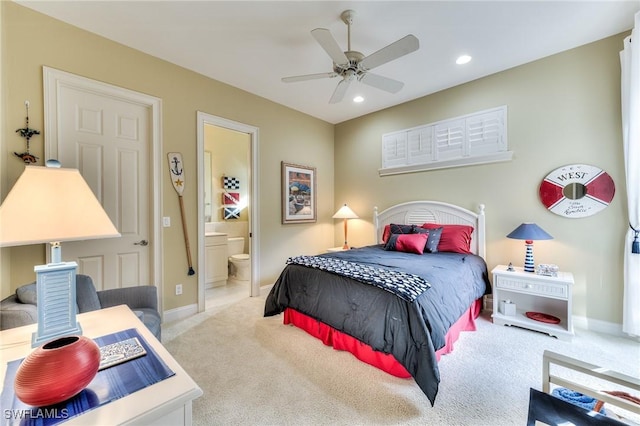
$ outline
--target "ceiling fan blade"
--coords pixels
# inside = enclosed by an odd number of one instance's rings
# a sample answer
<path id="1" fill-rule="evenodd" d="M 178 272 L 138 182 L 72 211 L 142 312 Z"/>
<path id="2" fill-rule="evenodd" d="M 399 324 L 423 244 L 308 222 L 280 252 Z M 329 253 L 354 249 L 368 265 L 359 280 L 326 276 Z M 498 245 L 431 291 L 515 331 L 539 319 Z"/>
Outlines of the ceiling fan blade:
<path id="1" fill-rule="evenodd" d="M 419 47 L 419 41 L 414 35 L 408 35 L 366 57 L 360 61 L 359 66 L 363 71 L 370 70 L 379 66 L 417 50 Z"/>
<path id="2" fill-rule="evenodd" d="M 345 78 L 339 82 L 331 98 L 330 99 L 329 103 L 332 104 L 341 102 L 345 95 L 351 81 L 351 79 Z"/>
<path id="3" fill-rule="evenodd" d="M 391 93 L 396 93 L 401 90 L 404 85 L 404 83 L 390 78 L 371 73 L 365 73 L 360 79 L 361 82 L 368 85 L 382 90 Z"/>
<path id="4" fill-rule="evenodd" d="M 321 28 L 317 28 L 311 31 L 312 35 L 320 45 L 331 58 L 335 64 L 342 65 L 347 64 L 349 61 L 344 53 L 341 49 L 332 35 L 328 29 Z"/>
<path id="5" fill-rule="evenodd" d="M 338 74 L 334 72 L 327 73 L 320 73 L 304 75 L 286 77 L 281 79 L 281 81 L 287 83 L 303 81 L 318 79 L 327 78 L 332 78 L 338 76 Z"/>

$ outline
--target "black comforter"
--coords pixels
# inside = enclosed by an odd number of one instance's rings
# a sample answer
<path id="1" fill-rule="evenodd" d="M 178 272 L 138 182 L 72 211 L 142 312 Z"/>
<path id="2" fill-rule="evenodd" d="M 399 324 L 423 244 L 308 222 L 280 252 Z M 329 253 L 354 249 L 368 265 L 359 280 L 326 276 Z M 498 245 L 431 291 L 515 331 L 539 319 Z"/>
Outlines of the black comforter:
<path id="1" fill-rule="evenodd" d="M 433 405 L 437 394 L 440 379 L 435 352 L 445 345 L 445 335 L 449 329 L 474 301 L 489 291 L 487 268 L 483 258 L 474 255 L 442 252 L 421 255 L 383 250 L 381 244 L 335 253 L 321 255 L 384 268 L 389 268 L 421 276 L 431 284 L 430 288 L 412 302 L 408 302 L 388 291 L 325 271 L 294 264 L 286 266 L 266 299 L 264 316 L 277 315 L 289 307 L 318 320 L 367 344 L 376 350 L 393 355 L 408 371 Z"/>

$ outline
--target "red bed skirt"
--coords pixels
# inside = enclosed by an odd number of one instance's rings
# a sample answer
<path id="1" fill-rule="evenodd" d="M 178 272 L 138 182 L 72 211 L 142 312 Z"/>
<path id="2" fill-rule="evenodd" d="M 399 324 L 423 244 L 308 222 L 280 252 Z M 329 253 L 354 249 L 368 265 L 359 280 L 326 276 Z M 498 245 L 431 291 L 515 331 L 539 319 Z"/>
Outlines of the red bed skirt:
<path id="1" fill-rule="evenodd" d="M 375 350 L 366 344 L 321 322 L 290 308 L 285 308 L 283 320 L 284 324 L 292 324 L 319 339 L 326 345 L 331 346 L 337 350 L 342 350 L 350 352 L 360 360 L 397 377 L 406 378 L 412 377 L 403 366 L 390 354 L 386 354 Z M 446 335 L 446 342 L 444 347 L 435 352 L 438 362 L 443 354 L 447 354 L 453 351 L 453 346 L 462 331 L 476 331 L 475 320 L 479 315 L 482 307 L 482 298 L 476 300 L 452 326 Z"/>

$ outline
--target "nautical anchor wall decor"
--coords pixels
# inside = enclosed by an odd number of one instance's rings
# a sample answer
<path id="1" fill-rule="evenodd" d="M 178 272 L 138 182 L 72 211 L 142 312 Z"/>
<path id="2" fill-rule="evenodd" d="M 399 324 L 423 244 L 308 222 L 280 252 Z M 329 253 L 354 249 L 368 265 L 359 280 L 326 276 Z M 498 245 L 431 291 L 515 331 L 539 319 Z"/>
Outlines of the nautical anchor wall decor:
<path id="1" fill-rule="evenodd" d="M 15 153 L 13 154 L 22 159 L 24 163 L 29 164 L 35 163 L 39 158 L 30 153 L 30 139 L 35 135 L 39 135 L 40 131 L 33 129 L 29 128 L 29 100 L 25 101 L 26 113 L 26 127 L 15 130 L 22 137 L 26 138 L 26 151 L 22 153 L 13 152 Z"/>

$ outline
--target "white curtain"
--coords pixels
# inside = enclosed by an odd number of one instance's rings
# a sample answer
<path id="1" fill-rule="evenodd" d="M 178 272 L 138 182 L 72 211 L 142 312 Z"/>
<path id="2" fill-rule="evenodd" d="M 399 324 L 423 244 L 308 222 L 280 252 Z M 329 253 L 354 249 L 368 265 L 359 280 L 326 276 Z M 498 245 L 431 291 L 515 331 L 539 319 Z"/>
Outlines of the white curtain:
<path id="1" fill-rule="evenodd" d="M 628 202 L 628 213 L 629 223 L 624 246 L 624 289 L 623 312 L 623 332 L 633 336 L 640 336 L 640 253 L 632 253 L 632 242 L 638 235 L 632 228 L 640 231 L 640 32 L 640 12 L 635 15 L 635 25 L 631 35 L 624 40 L 624 50 L 620 52 L 621 66 L 622 123 L 626 179 Z"/>

